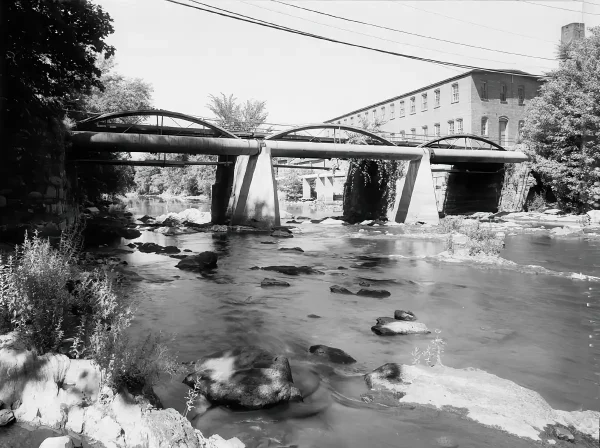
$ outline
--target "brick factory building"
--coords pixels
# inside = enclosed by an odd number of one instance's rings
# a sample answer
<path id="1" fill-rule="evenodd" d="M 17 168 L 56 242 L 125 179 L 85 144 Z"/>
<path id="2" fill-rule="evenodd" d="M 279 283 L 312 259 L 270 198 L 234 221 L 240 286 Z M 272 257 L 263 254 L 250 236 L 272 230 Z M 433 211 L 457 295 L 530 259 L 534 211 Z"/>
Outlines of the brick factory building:
<path id="1" fill-rule="evenodd" d="M 377 118 L 383 121 L 381 130 L 387 138 L 395 142 L 423 143 L 436 137 L 464 133 L 481 135 L 506 147 L 512 146 L 520 141 L 520 135 L 525 117 L 525 107 L 529 101 L 537 95 L 541 82 L 538 77 L 518 70 L 508 70 L 502 73 L 479 70 L 472 70 L 467 72 L 401 95 L 379 102 L 337 117 L 326 122 L 360 127 L 366 119 L 370 124 Z"/>

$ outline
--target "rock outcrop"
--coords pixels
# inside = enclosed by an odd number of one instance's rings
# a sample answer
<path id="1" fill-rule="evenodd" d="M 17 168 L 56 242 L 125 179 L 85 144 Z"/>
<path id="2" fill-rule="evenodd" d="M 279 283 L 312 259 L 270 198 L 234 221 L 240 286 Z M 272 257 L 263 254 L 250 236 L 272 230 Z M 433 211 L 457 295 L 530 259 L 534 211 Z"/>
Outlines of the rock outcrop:
<path id="1" fill-rule="evenodd" d="M 592 437 L 598 442 L 600 436 L 598 425 L 600 411 L 576 411 L 570 412 L 555 410 L 536 392 L 526 389 L 510 381 L 484 371 L 471 368 L 463 369 L 456 369 L 439 365 L 431 367 L 402 365 L 390 363 L 382 366 L 364 377 L 369 388 L 378 390 L 385 389 L 403 394 L 400 403 L 410 403 L 434 406 L 439 409 L 446 407 L 466 409 L 466 417 L 485 425 L 498 427 L 512 434 L 539 441 L 542 430 L 548 425 L 558 424 L 567 427 L 573 427 L 578 431 Z"/>
<path id="2" fill-rule="evenodd" d="M 131 448 L 142 446 L 150 448 L 172 447 L 177 448 L 202 448 L 206 446 L 201 436 L 182 415 L 173 409 L 157 409 L 145 399 L 132 396 L 125 391 L 116 395 L 111 389 L 101 386 L 101 376 L 98 366 L 87 360 L 74 359 L 58 354 L 35 355 L 19 344 L 14 334 L 0 336 L 0 401 L 10 405 L 17 421 L 69 431 L 97 441 L 108 447 Z"/>
<path id="3" fill-rule="evenodd" d="M 240 409 L 260 409 L 291 401 L 302 401 L 301 391 L 294 385 L 289 363 L 287 357 L 274 355 L 258 347 L 248 346 L 218 352 L 201 359 L 194 366 L 194 372 L 187 375 L 183 382 L 190 387 L 194 388 L 214 405 L 222 405 Z"/>

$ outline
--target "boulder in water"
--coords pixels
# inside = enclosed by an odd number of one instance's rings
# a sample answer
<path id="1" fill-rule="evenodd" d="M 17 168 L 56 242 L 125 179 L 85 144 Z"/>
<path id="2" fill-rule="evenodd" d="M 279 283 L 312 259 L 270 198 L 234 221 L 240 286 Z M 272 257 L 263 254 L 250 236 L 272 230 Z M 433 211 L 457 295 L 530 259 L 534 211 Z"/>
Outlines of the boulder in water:
<path id="1" fill-rule="evenodd" d="M 321 318 L 321 316 L 314 314 L 310 314 L 306 316 L 309 318 Z"/>
<path id="2" fill-rule="evenodd" d="M 125 228 L 115 229 L 115 233 L 119 236 L 126 239 L 135 239 L 140 237 L 141 236 L 141 232 L 140 231 L 136 229 Z"/>
<path id="3" fill-rule="evenodd" d="M 139 218 L 138 217 L 138 221 L 140 221 L 144 223 L 148 223 L 149 221 L 153 221 L 156 219 L 148 215 L 144 215 L 143 217 Z"/>
<path id="4" fill-rule="evenodd" d="M 391 317 L 377 317 L 376 320 L 377 325 L 384 325 L 389 323 L 396 322 L 396 319 Z"/>
<path id="5" fill-rule="evenodd" d="M 268 267 L 256 268 L 251 269 L 260 269 L 264 270 L 277 272 L 288 275 L 293 275 L 295 276 L 301 274 L 323 274 L 323 272 L 317 270 L 311 267 L 307 266 L 266 266 Z"/>
<path id="6" fill-rule="evenodd" d="M 407 321 L 415 321 L 418 319 L 417 318 L 414 313 L 411 312 L 411 311 L 397 310 L 394 313 L 394 317 L 396 320 Z"/>
<path id="7" fill-rule="evenodd" d="M 214 252 L 206 251 L 194 256 L 189 256 L 186 258 L 181 260 L 176 266 L 177 268 L 187 270 L 204 270 L 213 269 L 217 267 L 217 263 L 218 257 Z"/>
<path id="8" fill-rule="evenodd" d="M 402 374 L 403 366 L 396 363 L 388 363 L 379 367 L 364 377 L 366 383 L 369 388 L 378 390 L 382 389 L 387 390 L 396 390 L 397 386 L 401 384 L 403 376 Z"/>
<path id="9" fill-rule="evenodd" d="M 383 298 L 388 297 L 392 294 L 389 291 L 385 290 L 376 290 L 364 289 L 364 288 L 359 290 L 356 294 L 356 295 L 361 296 L 379 298 Z"/>
<path id="10" fill-rule="evenodd" d="M 187 376 L 183 382 L 203 395 L 214 405 L 222 405 L 240 409 L 260 409 L 291 401 L 302 401 L 301 391 L 294 385 L 290 366 L 287 358 L 283 356 L 276 356 L 258 347 L 250 346 L 221 351 L 208 356 L 198 361 L 195 365 L 195 371 Z"/>
<path id="11" fill-rule="evenodd" d="M 422 323 L 414 322 L 398 321 L 391 322 L 381 325 L 372 326 L 371 330 L 376 334 L 384 336 L 398 335 L 417 334 L 428 334 L 432 332 Z"/>
<path id="12" fill-rule="evenodd" d="M 4 409 L 5 410 L 0 410 L 0 427 L 6 426 L 14 422 L 15 420 L 14 414 L 13 414 L 12 410 Z"/>
<path id="13" fill-rule="evenodd" d="M 138 249 L 140 252 L 149 253 L 155 253 L 160 252 L 163 248 L 163 247 L 155 243 L 149 242 L 147 243 L 143 243 L 138 245 Z"/>
<path id="14" fill-rule="evenodd" d="M 304 252 L 304 250 L 299 247 L 295 247 L 287 248 L 289 247 L 279 248 L 280 251 L 299 252 Z"/>
<path id="15" fill-rule="evenodd" d="M 315 355 L 326 358 L 331 362 L 341 364 L 351 364 L 356 362 L 356 360 L 341 349 L 329 347 L 324 345 L 314 345 L 309 348 L 309 352 Z"/>
<path id="16" fill-rule="evenodd" d="M 169 254 L 179 253 L 181 252 L 180 249 L 175 246 L 167 246 L 162 248 L 162 252 Z"/>
<path id="17" fill-rule="evenodd" d="M 270 278 L 265 278 L 261 283 L 261 287 L 269 287 L 273 286 L 288 287 L 290 286 L 290 283 L 281 280 Z"/>
<path id="18" fill-rule="evenodd" d="M 330 286 L 330 290 L 332 293 L 339 294 L 350 295 L 354 295 L 354 293 L 346 288 L 338 285 L 332 285 L 334 286 Z"/>

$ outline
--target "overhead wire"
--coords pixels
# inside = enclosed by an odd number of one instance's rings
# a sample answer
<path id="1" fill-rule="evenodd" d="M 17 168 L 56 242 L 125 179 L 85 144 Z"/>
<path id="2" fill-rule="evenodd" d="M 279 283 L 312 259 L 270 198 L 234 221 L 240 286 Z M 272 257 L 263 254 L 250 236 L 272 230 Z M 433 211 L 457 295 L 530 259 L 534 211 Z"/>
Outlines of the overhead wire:
<path id="1" fill-rule="evenodd" d="M 545 39 L 540 38 L 519 33 L 490 26 L 488 22 L 478 23 L 469 21 L 437 12 L 431 11 L 407 4 L 401 1 L 393 0 L 394 4 L 409 8 L 417 10 L 431 14 L 436 15 L 460 22 L 466 23 L 484 28 L 489 30 L 490 29 L 501 32 L 518 36 L 549 43 L 556 44 L 556 42 Z"/>
<path id="2" fill-rule="evenodd" d="M 595 15 L 599 15 L 600 17 L 600 13 L 595 13 L 582 11 L 578 11 L 570 9 L 553 6 L 536 3 L 526 0 L 516 0 L 520 2 L 529 4 L 542 7 L 555 9 L 560 10 L 567 11 L 579 14 Z"/>
<path id="3" fill-rule="evenodd" d="M 303 20 L 312 23 L 360 35 L 384 41 L 413 47 L 431 51 L 469 58 L 483 60 L 492 62 L 507 63 L 504 61 L 494 60 L 492 59 L 482 58 L 444 51 L 407 43 L 401 42 L 372 35 L 331 25 L 297 16 L 278 11 L 241 0 L 236 0 L 247 5 L 280 14 L 297 19 Z"/>
<path id="4" fill-rule="evenodd" d="M 164 0 L 164 1 L 186 7 L 233 19 L 236 20 L 299 35 L 310 37 L 314 39 L 326 41 L 350 47 L 359 48 L 375 52 L 414 60 L 424 62 L 432 63 L 444 66 L 458 67 L 470 70 L 479 70 L 488 72 L 515 75 L 515 71 L 493 69 L 465 64 L 456 63 L 411 55 L 396 52 L 343 41 L 279 25 L 259 19 L 219 8 L 199 2 L 195 0 L 189 0 L 191 2 L 215 9 L 215 10 L 203 8 L 174 0 Z M 541 78 L 541 75 L 533 75 Z"/>
<path id="5" fill-rule="evenodd" d="M 341 20 L 395 32 L 446 43 L 468 47 L 488 51 L 537 59 L 554 61 L 554 58 L 549 58 L 501 50 L 463 43 L 453 41 L 445 39 L 433 37 L 398 29 L 349 18 L 327 13 L 296 5 L 291 4 L 278 0 L 270 0 L 273 2 L 282 4 L 291 7 L 334 18 Z"/>

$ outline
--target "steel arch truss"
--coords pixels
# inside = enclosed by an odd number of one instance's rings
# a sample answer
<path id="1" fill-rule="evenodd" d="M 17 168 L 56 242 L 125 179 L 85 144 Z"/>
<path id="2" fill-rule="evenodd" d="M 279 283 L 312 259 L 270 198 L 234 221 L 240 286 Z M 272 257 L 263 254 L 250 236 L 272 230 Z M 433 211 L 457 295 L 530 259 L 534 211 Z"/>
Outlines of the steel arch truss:
<path id="1" fill-rule="evenodd" d="M 455 134 L 436 138 L 418 146 L 421 147 L 427 148 L 464 149 L 473 149 L 471 150 L 488 149 L 482 145 L 489 145 L 493 150 L 506 151 L 506 149 L 494 142 L 482 136 L 470 134 Z M 454 142 L 459 143 L 461 139 L 465 144 L 455 144 Z"/>
<path id="2" fill-rule="evenodd" d="M 351 133 L 363 135 L 369 139 L 381 145 L 390 146 L 396 146 L 392 142 L 380 136 L 369 131 L 351 126 L 326 123 L 315 123 L 313 124 L 303 125 L 269 135 L 264 140 L 296 140 L 292 134 L 304 131 L 315 129 L 330 129 L 344 131 Z M 313 141 L 319 141 L 323 138 L 314 137 Z M 302 136 L 302 140 L 306 140 L 306 136 Z M 340 142 L 344 141 L 340 138 Z M 331 140 L 329 137 L 327 140 Z"/>
<path id="3" fill-rule="evenodd" d="M 82 131 L 95 131 L 119 133 L 139 133 L 165 135 L 200 136 L 211 137 L 240 138 L 231 132 L 217 125 L 196 117 L 181 113 L 158 109 L 146 109 L 142 110 L 124 111 L 112 113 L 108 113 L 83 120 L 77 123 L 75 130 Z M 124 119 L 136 117 L 145 117 L 149 116 L 157 116 L 157 124 L 146 124 L 119 122 L 121 123 L 109 122 L 112 120 Z M 164 126 L 164 118 L 171 119 L 178 126 Z M 190 126 L 184 127 L 180 125 L 175 121 L 176 119 L 190 122 Z M 207 129 L 191 128 L 191 124 L 197 124 Z M 159 124 L 159 117 L 161 120 Z"/>

